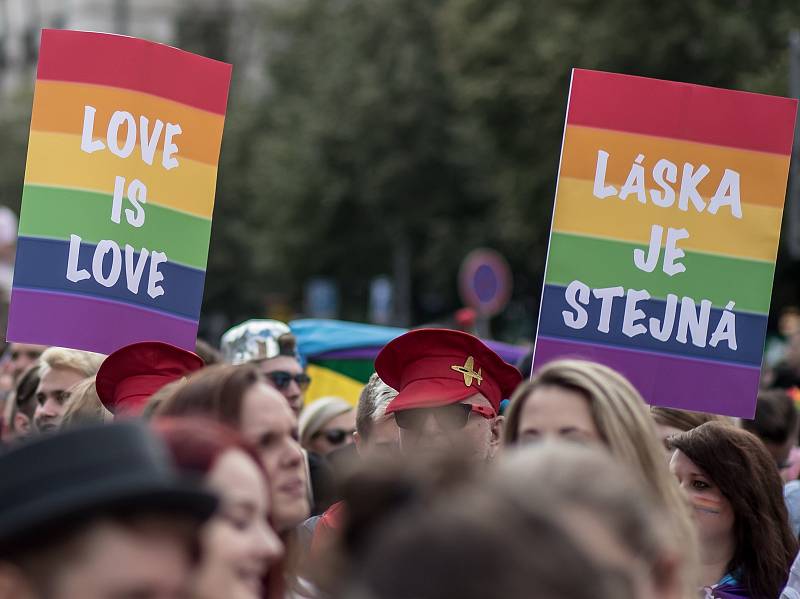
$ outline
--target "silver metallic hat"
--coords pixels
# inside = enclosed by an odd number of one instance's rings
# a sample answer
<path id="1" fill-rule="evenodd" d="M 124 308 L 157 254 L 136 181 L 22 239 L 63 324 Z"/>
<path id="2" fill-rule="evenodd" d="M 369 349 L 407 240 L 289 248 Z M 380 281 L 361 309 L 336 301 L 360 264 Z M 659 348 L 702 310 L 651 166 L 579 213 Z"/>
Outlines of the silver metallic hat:
<path id="1" fill-rule="evenodd" d="M 291 333 L 289 326 L 281 321 L 261 319 L 252 319 L 231 328 L 221 337 L 221 349 L 225 361 L 235 365 L 274 358 L 280 355 L 289 355 L 300 360 L 295 346 L 295 351 L 290 353 L 282 352 L 278 339 L 283 336 Z"/>

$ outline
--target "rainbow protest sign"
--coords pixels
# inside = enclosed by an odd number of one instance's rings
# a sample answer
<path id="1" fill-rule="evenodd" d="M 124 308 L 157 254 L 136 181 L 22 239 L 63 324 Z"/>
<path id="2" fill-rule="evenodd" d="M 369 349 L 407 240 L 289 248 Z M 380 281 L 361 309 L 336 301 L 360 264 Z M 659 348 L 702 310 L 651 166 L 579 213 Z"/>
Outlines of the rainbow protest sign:
<path id="1" fill-rule="evenodd" d="M 141 340 L 163 340 L 189 349 L 194 347 L 204 285 L 218 161 L 232 66 L 159 44 L 124 36 L 70 31 L 43 30 L 35 89 L 8 332 L 8 340 L 70 347 L 108 353 L 124 345 Z"/>
<path id="2" fill-rule="evenodd" d="M 746 417 L 754 413 L 797 107 L 796 100 L 585 70 L 573 71 L 534 361 L 535 368 L 556 358 L 579 357 L 604 363 L 626 374 L 650 404 Z"/>

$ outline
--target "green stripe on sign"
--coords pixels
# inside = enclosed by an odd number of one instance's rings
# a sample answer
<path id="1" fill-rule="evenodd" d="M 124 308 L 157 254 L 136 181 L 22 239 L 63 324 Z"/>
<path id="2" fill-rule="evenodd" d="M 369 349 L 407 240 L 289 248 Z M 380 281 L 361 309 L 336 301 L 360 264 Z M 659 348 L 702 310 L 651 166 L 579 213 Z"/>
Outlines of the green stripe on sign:
<path id="1" fill-rule="evenodd" d="M 728 301 L 735 301 L 735 310 L 766 314 L 769 310 L 774 269 L 775 264 L 689 252 L 679 261 L 686 266 L 686 271 L 670 277 L 663 270 L 663 248 L 657 268 L 650 274 L 635 267 L 632 251 L 637 247 L 647 251 L 646 246 L 553 232 L 549 253 L 546 283 L 565 286 L 577 279 L 593 288 L 622 286 L 626 289 L 645 289 L 655 298 L 663 299 L 670 293 L 693 298 L 698 304 L 701 299 L 710 299 L 715 307 L 724 308 Z"/>
<path id="2" fill-rule="evenodd" d="M 312 363 L 339 373 L 354 379 L 359 382 L 366 384 L 374 371 L 374 361 L 367 359 L 310 359 L 309 361 Z"/>
<path id="3" fill-rule="evenodd" d="M 71 234 L 79 235 L 84 242 L 96 243 L 106 238 L 131 245 L 138 251 L 143 247 L 151 251 L 165 252 L 169 261 L 202 270 L 206 268 L 211 227 L 211 221 L 152 204 L 145 204 L 145 224 L 139 228 L 131 226 L 125 221 L 125 208 L 130 208 L 130 203 L 125 199 L 120 225 L 111 221 L 112 196 L 88 191 L 25 185 L 23 193 L 23 206 L 19 229 L 20 235 L 25 236 L 69 240 Z"/>

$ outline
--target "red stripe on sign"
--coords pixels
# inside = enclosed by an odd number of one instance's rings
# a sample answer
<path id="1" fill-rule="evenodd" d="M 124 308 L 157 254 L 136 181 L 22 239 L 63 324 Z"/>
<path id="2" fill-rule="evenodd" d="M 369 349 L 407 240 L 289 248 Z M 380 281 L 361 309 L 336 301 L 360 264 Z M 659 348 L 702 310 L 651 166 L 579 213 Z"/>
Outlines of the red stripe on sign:
<path id="1" fill-rule="evenodd" d="M 571 124 L 692 141 L 715 145 L 787 155 L 791 154 L 797 106 L 797 100 L 786 98 L 648 78 L 579 69 L 574 69 L 567 122 Z"/>
<path id="2" fill-rule="evenodd" d="M 147 93 L 221 115 L 225 114 L 232 67 L 228 64 L 200 56 L 165 45 L 136 38 L 112 34 L 44 29 L 42 35 L 37 79 L 63 81 L 110 86 Z"/>

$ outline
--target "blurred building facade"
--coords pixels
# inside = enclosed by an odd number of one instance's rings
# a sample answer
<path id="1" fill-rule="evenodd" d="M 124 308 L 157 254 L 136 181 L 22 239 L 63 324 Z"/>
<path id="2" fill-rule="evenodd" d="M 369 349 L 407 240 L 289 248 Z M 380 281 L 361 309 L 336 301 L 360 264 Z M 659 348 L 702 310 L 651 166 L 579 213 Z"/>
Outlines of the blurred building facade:
<path id="1" fill-rule="evenodd" d="M 41 28 L 60 28 L 125 34 L 181 47 L 236 64 L 234 75 L 245 92 L 256 93 L 264 90 L 264 44 L 259 32 L 263 10 L 270 0 L 0 0 L 0 96 L 9 97 L 21 88 L 30 87 L 34 78 Z"/>

